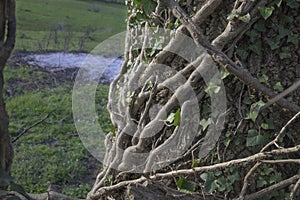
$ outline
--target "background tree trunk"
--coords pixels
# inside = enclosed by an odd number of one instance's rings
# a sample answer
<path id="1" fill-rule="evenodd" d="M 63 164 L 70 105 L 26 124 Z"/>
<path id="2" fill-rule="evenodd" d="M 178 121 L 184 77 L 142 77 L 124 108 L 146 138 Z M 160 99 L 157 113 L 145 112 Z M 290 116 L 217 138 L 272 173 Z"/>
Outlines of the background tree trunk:
<path id="1" fill-rule="evenodd" d="M 296 198 L 300 183 L 299 178 L 299 115 L 300 108 L 299 73 L 299 1 L 261 1 L 181 0 L 134 1 L 128 0 L 127 4 L 129 8 L 126 48 L 121 74 L 111 83 L 108 108 L 116 131 L 108 134 L 106 141 L 107 149 L 103 171 L 99 174 L 92 190 L 87 199 L 121 199 L 126 192 L 134 199 L 139 199 L 140 194 L 128 187 L 141 187 L 140 182 L 147 185 L 147 181 L 158 181 L 169 187 L 194 192 L 194 199 L 198 199 L 199 192 L 203 196 L 215 195 L 214 198 L 226 198 L 249 199 L 275 195 L 280 199 L 288 195 L 292 198 Z M 175 31 L 168 36 L 160 29 L 167 28 Z M 175 151 L 182 151 L 179 156 Z M 157 49 L 160 45 L 165 49 Z"/>
<path id="2" fill-rule="evenodd" d="M 8 132 L 8 128 L 9 122 L 3 97 L 3 92 L 4 94 L 3 88 L 4 80 L 3 73 L 6 62 L 10 55 L 14 47 L 15 41 L 16 28 L 15 9 L 15 0 L 1 0 L 0 3 L 0 63 L 0 158 L 1 170 L 9 174 L 13 158 L 13 149 L 11 143 L 10 137 Z"/>

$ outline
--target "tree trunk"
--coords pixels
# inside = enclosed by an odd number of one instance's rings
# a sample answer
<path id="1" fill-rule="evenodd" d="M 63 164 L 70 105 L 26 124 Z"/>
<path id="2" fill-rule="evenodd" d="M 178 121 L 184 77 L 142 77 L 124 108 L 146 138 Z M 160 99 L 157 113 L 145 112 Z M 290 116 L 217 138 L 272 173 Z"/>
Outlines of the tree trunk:
<path id="1" fill-rule="evenodd" d="M 157 179 L 167 186 L 207 196 L 214 194 L 222 198 L 252 199 L 248 194 L 272 195 L 278 189 L 274 183 L 280 182 L 285 188 L 293 183 L 283 184 L 285 180 L 294 175 L 293 184 L 298 178 L 299 156 L 299 123 L 295 123 L 299 119 L 300 103 L 299 58 L 299 1 L 293 0 L 289 3 L 282 1 L 258 1 L 184 0 L 128 1 L 129 13 L 127 29 L 126 48 L 123 65 L 120 73 L 110 86 L 109 103 L 108 107 L 112 121 L 116 131 L 108 134 L 106 139 L 107 151 L 104 162 L 104 169 L 98 176 L 92 191 L 88 194 L 88 199 L 120 198 L 128 185 L 143 183 Z M 279 174 L 280 178 L 273 182 L 266 178 Z M 131 189 L 135 200 L 142 195 Z M 279 154 L 275 153 L 278 148 L 284 150 Z M 285 196 L 290 191 L 286 190 L 281 191 Z M 264 174 L 266 169 L 270 170 L 269 175 Z M 289 135 L 284 131 L 289 126 Z M 145 193 L 156 194 L 145 189 Z M 291 197 L 296 198 L 295 193 L 291 192 Z M 264 185 L 268 190 L 260 190 Z M 165 31 L 166 27 L 174 32 Z M 295 186 L 294 190 L 298 190 L 300 186 Z M 280 160 L 284 157 L 289 159 Z"/>
<path id="2" fill-rule="evenodd" d="M 15 41 L 16 28 L 15 9 L 15 0 L 2 0 L 0 3 L 0 11 L 1 9 L 0 18 L 0 77 L 0 159 L 1 171 L 9 174 L 13 158 L 13 149 L 11 143 L 10 137 L 8 132 L 8 128 L 9 122 L 4 100 L 3 95 L 3 90 L 4 80 L 3 73 L 6 62 L 10 55 L 14 47 Z"/>

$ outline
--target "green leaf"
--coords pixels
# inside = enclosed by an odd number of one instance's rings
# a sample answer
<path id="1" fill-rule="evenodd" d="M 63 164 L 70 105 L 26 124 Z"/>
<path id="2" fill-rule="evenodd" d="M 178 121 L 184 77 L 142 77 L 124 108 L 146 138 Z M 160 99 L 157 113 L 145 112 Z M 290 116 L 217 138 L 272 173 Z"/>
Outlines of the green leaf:
<path id="1" fill-rule="evenodd" d="M 238 172 L 236 171 L 235 173 L 229 176 L 228 175 L 228 179 L 232 185 L 235 181 L 236 181 L 240 180 L 240 176 Z"/>
<path id="2" fill-rule="evenodd" d="M 180 107 L 176 112 L 174 116 L 174 123 L 173 121 L 174 126 L 178 126 L 178 125 L 180 121 L 180 114 L 181 112 Z"/>
<path id="3" fill-rule="evenodd" d="M 189 181 L 188 181 L 181 177 L 177 182 L 177 187 L 181 190 L 192 192 L 194 192 L 196 189 L 196 185 L 197 187 L 196 183 Z"/>
<path id="4" fill-rule="evenodd" d="M 299 8 L 300 6 L 300 5 L 297 1 L 291 0 L 287 2 L 287 6 L 288 6 L 293 9 L 295 8 Z"/>
<path id="5" fill-rule="evenodd" d="M 261 100 L 251 105 L 249 116 L 250 119 L 254 122 L 255 122 L 261 107 L 262 107 L 266 104 Z"/>
<path id="6" fill-rule="evenodd" d="M 204 190 L 210 193 L 214 192 L 216 190 L 217 186 L 215 182 L 216 179 L 213 173 L 211 172 L 207 172 L 209 173 L 204 173 L 200 175 L 201 176 L 199 177 L 205 181 L 204 186 Z"/>
<path id="7" fill-rule="evenodd" d="M 266 185 L 267 184 L 266 180 L 259 178 L 257 181 L 257 187 L 261 188 L 262 187 Z"/>
<path id="8" fill-rule="evenodd" d="M 249 13 L 243 16 L 239 16 L 238 19 L 246 23 L 249 23 L 251 19 L 251 17 Z"/>
<path id="9" fill-rule="evenodd" d="M 211 94 L 216 94 L 220 91 L 221 87 L 216 84 L 212 82 L 209 82 L 205 90 L 206 93 Z"/>
<path id="10" fill-rule="evenodd" d="M 195 161 L 193 162 L 191 167 L 194 168 L 198 166 L 201 161 L 201 159 L 195 159 L 197 160 L 193 160 Z"/>
<path id="11" fill-rule="evenodd" d="M 287 58 L 291 58 L 291 54 L 289 48 L 288 47 L 284 47 L 283 49 L 282 47 L 282 51 L 279 55 L 280 58 L 283 59 Z"/>
<path id="12" fill-rule="evenodd" d="M 279 26 L 279 37 L 280 39 L 284 38 L 284 37 L 289 35 L 290 30 L 283 27 L 284 26 Z"/>
<path id="13" fill-rule="evenodd" d="M 265 143 L 265 139 L 263 135 L 257 135 L 257 131 L 253 129 L 252 129 L 248 131 L 248 135 L 246 141 L 246 146 L 248 147 L 253 146 L 260 145 Z"/>
<path id="14" fill-rule="evenodd" d="M 273 87 L 274 89 L 280 91 L 281 93 L 284 89 L 280 82 L 277 82 Z"/>
<path id="15" fill-rule="evenodd" d="M 266 21 L 272 14 L 274 10 L 274 9 L 273 5 L 272 7 L 259 6 L 258 8 L 261 14 Z"/>
<path id="16" fill-rule="evenodd" d="M 258 22 L 254 24 L 254 29 L 260 32 L 265 32 L 267 30 L 265 25 L 265 21 L 263 20 L 259 20 Z"/>
<path id="17" fill-rule="evenodd" d="M 218 191 L 222 192 L 226 190 L 226 181 L 224 177 L 222 177 L 218 178 L 216 181 L 215 179 L 215 183 L 217 187 Z"/>
<path id="18" fill-rule="evenodd" d="M 141 3 L 144 11 L 147 16 L 148 14 L 148 16 L 155 10 L 157 3 L 151 0 L 141 0 Z"/>
<path id="19" fill-rule="evenodd" d="M 228 21 L 235 19 L 233 18 L 238 18 L 239 16 L 236 10 L 233 10 L 227 18 L 227 20 L 230 20 Z"/>
<path id="20" fill-rule="evenodd" d="M 269 46 L 270 46 L 271 50 L 274 50 L 279 48 L 280 44 L 280 40 L 276 38 L 265 38 L 266 41 Z"/>
<path id="21" fill-rule="evenodd" d="M 259 40 L 249 46 L 249 49 L 256 53 L 257 55 L 261 55 L 262 47 L 261 41 Z"/>
<path id="22" fill-rule="evenodd" d="M 268 76 L 265 74 L 263 74 L 260 78 L 260 80 L 259 78 L 260 83 L 267 83 L 268 81 Z"/>
<path id="23" fill-rule="evenodd" d="M 278 8 L 279 6 L 280 8 L 282 1 L 282 0 L 275 0 L 275 2 Z"/>
<path id="24" fill-rule="evenodd" d="M 170 113 L 167 119 L 166 120 L 167 122 L 172 123 L 173 123 L 173 122 L 175 118 L 175 113 Z"/>
<path id="25" fill-rule="evenodd" d="M 298 46 L 299 36 L 297 35 L 289 35 L 288 38 L 287 42 L 290 42 L 297 46 Z"/>
<path id="26" fill-rule="evenodd" d="M 241 48 L 237 49 L 237 51 L 238 57 L 239 55 L 241 59 L 244 60 L 248 57 L 249 54 L 247 50 L 244 49 L 246 48 Z"/>
<path id="27" fill-rule="evenodd" d="M 201 127 L 202 125 L 202 130 L 205 131 L 207 127 L 211 124 L 211 118 L 206 119 L 208 120 L 204 119 L 203 118 L 200 122 Z"/>

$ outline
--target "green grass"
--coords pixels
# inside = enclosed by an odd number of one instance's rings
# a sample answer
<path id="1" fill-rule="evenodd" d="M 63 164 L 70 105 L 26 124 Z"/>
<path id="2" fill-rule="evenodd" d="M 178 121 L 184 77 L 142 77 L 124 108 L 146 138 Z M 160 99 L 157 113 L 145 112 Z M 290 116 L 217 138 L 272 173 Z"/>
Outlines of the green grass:
<path id="1" fill-rule="evenodd" d="M 47 74 L 38 71 L 26 66 L 22 66 L 18 68 L 11 68 L 7 67 L 5 71 L 5 90 L 15 89 L 14 96 L 10 97 L 6 96 L 7 108 L 10 119 L 10 126 L 9 130 L 13 140 L 23 130 L 51 113 L 49 117 L 45 121 L 29 130 L 27 133 L 14 143 L 15 153 L 14 162 L 12 168 L 12 173 L 16 182 L 20 184 L 30 193 L 41 193 L 47 191 L 47 182 L 58 186 L 62 193 L 75 197 L 84 198 L 92 186 L 84 182 L 89 171 L 90 162 L 94 162 L 81 142 L 74 125 L 72 113 L 72 88 L 71 84 L 58 85 L 54 88 L 47 88 L 46 82 L 52 87 L 48 79 L 52 79 Z M 96 106 L 99 116 L 99 122 L 104 131 L 108 132 L 111 126 L 109 122 L 109 116 L 106 110 L 108 87 L 107 85 L 99 85 L 96 95 Z M 43 83 L 44 85 L 39 88 L 29 87 Z M 100 167 L 100 163 L 95 163 L 96 167 Z"/>
<path id="2" fill-rule="evenodd" d="M 125 21 L 126 15 L 126 7 L 123 5 L 107 3 L 96 1 L 64 0 L 17 0 L 17 33 L 16 50 L 35 51 L 45 50 L 50 51 L 60 51 L 58 50 L 75 51 L 82 50 L 86 51 L 90 51 L 101 42 L 111 36 L 125 30 L 126 25 Z M 84 43 L 82 49 L 79 46 L 80 41 Z M 65 39 L 70 39 L 70 42 L 65 42 Z M 65 44 L 69 44 L 67 49 Z"/>

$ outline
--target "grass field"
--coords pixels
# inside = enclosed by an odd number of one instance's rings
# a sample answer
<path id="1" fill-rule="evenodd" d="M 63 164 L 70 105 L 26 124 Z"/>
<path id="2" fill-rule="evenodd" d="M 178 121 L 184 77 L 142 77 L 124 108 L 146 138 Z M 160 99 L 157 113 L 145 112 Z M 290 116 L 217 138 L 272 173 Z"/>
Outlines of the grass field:
<path id="1" fill-rule="evenodd" d="M 72 86 L 71 82 L 62 84 L 55 82 L 55 78 L 48 73 L 37 70 L 27 66 L 22 66 L 18 67 L 6 67 L 5 72 L 5 92 L 10 91 L 10 95 L 6 95 L 7 108 L 10 119 L 10 126 L 9 130 L 11 134 L 12 140 L 16 139 L 20 133 L 37 122 L 49 115 L 43 122 L 35 126 L 13 143 L 15 154 L 12 170 L 12 174 L 16 182 L 20 184 L 30 193 L 41 193 L 46 192 L 48 182 L 55 186 L 57 191 L 71 196 L 84 198 L 91 187 L 93 180 L 91 173 L 101 169 L 100 163 L 93 158 L 84 147 L 80 140 L 79 136 L 75 127 L 72 114 Z M 108 85 L 99 85 L 96 95 L 96 107 L 99 118 L 99 122 L 104 132 L 108 132 L 111 127 L 109 120 L 109 116 L 106 110 Z"/>
<path id="2" fill-rule="evenodd" d="M 126 25 L 125 21 L 126 15 L 126 9 L 125 5 L 100 2 L 96 1 L 70 0 L 17 0 L 17 35 L 16 50 L 31 51 L 89 51 L 102 41 L 115 34 L 124 31 Z"/>
<path id="3" fill-rule="evenodd" d="M 100 163 L 94 159 L 84 147 L 81 142 L 73 121 L 72 110 L 72 81 L 64 79 L 64 74 L 57 77 L 50 73 L 17 63 L 13 63 L 5 68 L 5 98 L 10 121 L 10 130 L 12 141 L 16 139 L 20 133 L 37 122 L 49 115 L 45 120 L 28 131 L 13 143 L 15 154 L 12 172 L 15 182 L 20 184 L 30 193 L 46 193 L 48 181 L 55 187 L 55 191 L 78 198 L 85 198 L 94 180 L 92 175 L 100 169 Z M 88 0 L 17 0 L 17 37 L 15 50 L 32 52 L 41 51 L 90 51 L 102 41 L 115 34 L 125 30 L 126 7 L 124 5 Z M 99 117 L 98 119 L 103 131 L 107 133 L 111 128 L 109 117 L 106 107 L 107 101 L 108 85 L 99 85 L 96 95 L 96 106 Z"/>

